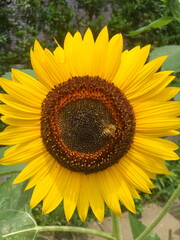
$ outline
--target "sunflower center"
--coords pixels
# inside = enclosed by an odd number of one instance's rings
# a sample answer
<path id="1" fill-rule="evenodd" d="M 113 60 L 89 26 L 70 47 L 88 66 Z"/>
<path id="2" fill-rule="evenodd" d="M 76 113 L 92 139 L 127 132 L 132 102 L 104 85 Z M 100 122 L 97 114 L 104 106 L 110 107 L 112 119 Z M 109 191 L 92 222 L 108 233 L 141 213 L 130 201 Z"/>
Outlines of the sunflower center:
<path id="1" fill-rule="evenodd" d="M 132 144 L 135 128 L 135 119 L 132 107 L 124 95 L 114 84 L 110 83 L 105 80 L 98 77 L 82 76 L 84 77 L 74 77 L 65 82 L 54 87 L 47 95 L 42 104 L 41 125 L 41 135 L 45 146 L 47 150 L 60 165 L 72 171 L 82 172 L 86 174 L 94 173 L 106 169 L 119 161 L 127 152 Z"/>
<path id="2" fill-rule="evenodd" d="M 63 108 L 59 110 L 59 126 L 63 126 L 61 129 L 61 136 L 65 144 L 73 151 L 84 153 L 93 153 L 100 150 L 107 142 L 108 135 L 103 134 L 104 129 L 106 124 L 107 125 L 113 124 L 113 120 L 104 104 L 101 101 L 88 98 L 83 99 L 79 99 L 75 101 L 69 103 Z"/>

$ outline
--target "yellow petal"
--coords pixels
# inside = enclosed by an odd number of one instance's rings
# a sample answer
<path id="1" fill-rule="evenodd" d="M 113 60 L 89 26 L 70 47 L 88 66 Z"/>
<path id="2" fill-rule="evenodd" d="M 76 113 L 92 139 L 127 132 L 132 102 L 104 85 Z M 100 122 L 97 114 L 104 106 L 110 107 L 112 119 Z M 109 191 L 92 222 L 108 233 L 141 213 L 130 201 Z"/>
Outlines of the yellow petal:
<path id="1" fill-rule="evenodd" d="M 12 70 L 12 78 L 14 81 L 21 82 L 19 83 L 26 85 L 29 89 L 30 87 L 31 91 L 36 91 L 37 93 L 37 94 L 41 95 L 42 98 L 44 98 L 47 93 L 48 89 L 37 80 L 29 75 L 16 69 L 12 69 L 11 72 Z"/>
<path id="2" fill-rule="evenodd" d="M 117 215 L 122 216 L 119 200 L 118 196 L 117 191 L 119 188 L 119 182 L 116 177 L 115 177 L 113 172 L 110 167 L 110 169 L 107 169 L 104 171 L 97 173 L 97 180 L 99 187 L 101 193 L 104 200 L 109 208 Z"/>
<path id="3" fill-rule="evenodd" d="M 67 182 L 66 183 L 66 188 L 64 190 L 64 207 L 65 215 L 68 222 L 71 218 L 77 205 L 77 200 L 78 202 L 80 188 L 81 174 L 74 172 L 72 172 L 69 176 L 69 178 Z"/>
<path id="4" fill-rule="evenodd" d="M 86 220 L 86 219 L 89 207 L 89 204 L 91 195 L 89 187 L 86 186 L 89 186 L 89 175 L 81 174 L 81 178 L 79 192 L 79 196 L 77 204 L 77 208 L 79 216 L 83 222 L 84 221 Z"/>
<path id="5" fill-rule="evenodd" d="M 7 105 L 19 110 L 22 111 L 30 113 L 38 113 L 39 115 L 40 111 L 40 108 L 37 108 L 33 106 L 28 106 L 27 107 L 26 102 L 22 101 L 24 100 L 20 98 L 19 99 L 15 101 L 16 100 L 12 97 L 6 94 L 0 94 L 0 99 L 3 103 L 7 104 Z"/>
<path id="6" fill-rule="evenodd" d="M 28 141 L 32 140 L 37 139 L 40 135 L 39 127 L 34 127 L 36 128 L 30 127 L 19 127 L 9 126 L 2 132 L 0 132 L 0 144 L 3 145 L 12 145 L 24 142 L 24 141 Z"/>
<path id="7" fill-rule="evenodd" d="M 54 180 L 52 184 L 51 188 L 49 192 L 45 197 L 43 200 L 43 205 L 42 210 L 43 214 L 46 214 L 54 210 L 61 202 L 63 198 L 61 194 L 61 189 L 60 191 L 61 186 L 58 183 L 58 179 L 62 169 L 58 163 L 56 162 L 53 168 L 53 180 Z"/>
<path id="8" fill-rule="evenodd" d="M 97 181 L 96 176 L 95 174 L 91 174 L 91 177 L 89 179 L 89 186 L 91 193 L 90 201 L 90 205 L 94 214 L 99 221 L 102 222 L 104 218 L 104 202 L 101 195 L 99 188 L 99 186 L 97 186 Z"/>
<path id="9" fill-rule="evenodd" d="M 164 139 L 156 138 L 149 138 L 151 137 L 146 138 L 142 136 L 135 136 L 134 138 L 134 142 L 132 146 L 132 149 L 139 151 L 139 152 L 147 154 L 147 156 L 153 156 L 159 158 L 160 158 L 163 160 L 175 160 L 179 159 L 178 155 L 174 152 L 172 152 L 178 148 L 178 147 L 176 144 Z"/>
<path id="10" fill-rule="evenodd" d="M 51 161 L 50 160 L 50 159 L 47 152 L 45 152 L 38 156 L 36 156 L 34 160 L 28 163 L 18 176 L 17 176 L 13 182 L 14 184 L 19 183 L 26 180 L 31 177 L 35 175 L 37 172 L 41 171 L 42 168 L 46 167 L 47 162 Z"/>
<path id="11" fill-rule="evenodd" d="M 13 96 L 14 100 L 15 101 L 21 99 L 21 101 L 24 101 L 25 105 L 27 104 L 28 106 L 36 108 L 40 108 L 41 104 L 43 100 L 43 99 L 42 95 L 38 94 L 38 92 L 35 93 L 35 92 L 21 84 L 10 80 L 0 78 L 0 84 L 5 91 L 11 96 Z"/>
<path id="12" fill-rule="evenodd" d="M 141 49 L 140 48 L 139 46 L 132 49 L 133 50 L 128 51 L 124 51 L 122 55 L 120 68 L 119 69 L 113 81 L 117 87 L 118 86 L 122 91 L 126 92 L 130 85 L 132 85 L 132 82 L 134 82 L 136 77 L 138 76 L 141 71 L 146 60 L 148 56 L 150 48 L 150 45 L 147 45 L 147 46 Z"/>

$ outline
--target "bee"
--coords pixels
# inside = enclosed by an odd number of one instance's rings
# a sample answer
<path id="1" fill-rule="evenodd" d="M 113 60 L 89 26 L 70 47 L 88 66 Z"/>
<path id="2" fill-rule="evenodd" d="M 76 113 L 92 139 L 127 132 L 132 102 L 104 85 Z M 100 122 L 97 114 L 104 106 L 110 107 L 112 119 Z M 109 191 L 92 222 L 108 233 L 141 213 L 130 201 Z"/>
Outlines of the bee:
<path id="1" fill-rule="evenodd" d="M 102 132 L 102 136 L 108 136 L 111 137 L 109 136 L 115 137 L 116 126 L 112 124 L 106 124 L 103 120 L 103 124 L 104 128 Z"/>

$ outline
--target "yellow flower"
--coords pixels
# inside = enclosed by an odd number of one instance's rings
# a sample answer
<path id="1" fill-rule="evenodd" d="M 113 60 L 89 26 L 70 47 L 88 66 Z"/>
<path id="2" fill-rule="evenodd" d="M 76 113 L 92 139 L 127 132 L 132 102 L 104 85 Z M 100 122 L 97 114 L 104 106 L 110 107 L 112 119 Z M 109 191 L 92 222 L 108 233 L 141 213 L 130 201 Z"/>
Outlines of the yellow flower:
<path id="1" fill-rule="evenodd" d="M 29 204 L 33 208 L 41 201 L 43 201 L 42 212 L 46 214 L 52 211 L 63 201 L 66 219 L 69 221 L 76 207 L 80 218 L 84 221 L 90 206 L 98 220 L 102 221 L 104 216 L 104 203 L 116 214 L 121 216 L 120 201 L 130 212 L 135 212 L 133 197 L 139 198 L 138 190 L 149 194 L 153 185 L 150 179 L 155 178 L 156 174 L 170 174 L 164 164 L 164 160 L 174 160 L 179 159 L 175 152 L 177 145 L 159 137 L 178 135 L 177 130 L 180 126 L 180 119 L 176 117 L 180 114 L 180 102 L 168 101 L 178 93 L 179 89 L 174 87 L 167 87 L 174 77 L 170 75 L 172 71 L 157 72 L 166 58 L 166 55 L 146 63 L 150 48 L 149 45 L 142 48 L 138 46 L 129 51 L 122 52 L 122 37 L 119 33 L 109 40 L 107 27 L 105 27 L 94 42 L 91 30 L 87 30 L 83 38 L 78 31 L 73 37 L 69 32 L 65 37 L 64 48 L 58 45 L 53 53 L 47 49 L 43 49 L 37 41 L 31 51 L 31 61 L 38 80 L 20 71 L 12 69 L 12 81 L 1 78 L 0 83 L 7 94 L 0 94 L 0 99 L 4 104 L 0 104 L 0 112 L 4 115 L 1 120 L 9 125 L 0 135 L 0 144 L 13 146 L 6 151 L 0 163 L 6 165 L 28 163 L 14 181 L 15 184 L 30 179 L 25 190 L 35 187 Z"/>

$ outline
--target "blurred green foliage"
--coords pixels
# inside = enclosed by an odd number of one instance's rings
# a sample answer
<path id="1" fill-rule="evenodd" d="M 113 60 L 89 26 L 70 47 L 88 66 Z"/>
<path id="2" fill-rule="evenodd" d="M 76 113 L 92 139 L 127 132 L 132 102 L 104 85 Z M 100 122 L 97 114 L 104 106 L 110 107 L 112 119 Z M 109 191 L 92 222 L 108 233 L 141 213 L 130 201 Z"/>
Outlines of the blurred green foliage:
<path id="1" fill-rule="evenodd" d="M 70 25 L 69 24 L 75 14 L 73 12 L 65 0 L 50 0 L 48 4 L 40 0 L 1 0 L 0 3 L 0 76 L 5 72 L 10 71 L 10 67 L 15 67 L 20 68 L 24 67 L 28 68 L 31 66 L 30 63 L 29 51 L 33 44 L 36 38 L 40 38 L 42 43 L 45 42 L 51 49 L 56 45 L 49 44 L 50 40 L 52 42 L 53 37 L 55 37 L 61 42 L 64 37 L 66 32 L 70 30 Z"/>
<path id="2" fill-rule="evenodd" d="M 179 34 L 180 30 L 180 26 L 179 22 L 174 21 L 161 28 L 158 27 L 154 29 L 151 29 L 151 32 L 147 31 L 142 33 L 135 36 L 128 36 L 131 31 L 141 28 L 153 22 L 160 18 L 167 17 L 171 17 L 173 16 L 172 12 L 175 7 L 173 8 L 171 3 L 177 1 L 175 0 L 167 0 L 159 0 L 155 1 L 151 0 L 147 1 L 141 0 L 128 1 L 124 0 L 112 0 L 112 15 L 110 20 L 108 24 L 110 31 L 114 34 L 120 31 L 125 34 L 127 34 L 126 41 L 126 47 L 132 47 L 138 44 L 142 45 L 151 44 L 155 47 L 160 46 L 172 44 L 180 44 L 180 36 Z"/>

